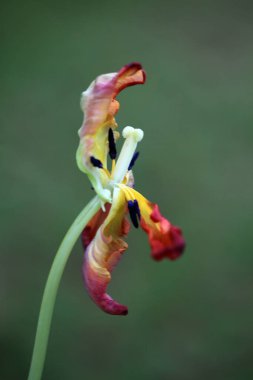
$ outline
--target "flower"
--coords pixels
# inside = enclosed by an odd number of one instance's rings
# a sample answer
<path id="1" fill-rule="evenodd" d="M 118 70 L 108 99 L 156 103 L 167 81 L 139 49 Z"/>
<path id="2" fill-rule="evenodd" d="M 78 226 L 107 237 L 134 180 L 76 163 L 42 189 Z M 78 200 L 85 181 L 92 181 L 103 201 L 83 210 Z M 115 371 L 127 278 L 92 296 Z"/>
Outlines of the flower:
<path id="1" fill-rule="evenodd" d="M 139 154 L 136 150 L 138 142 L 143 139 L 143 131 L 128 126 L 123 129 L 124 144 L 117 160 L 116 140 L 120 137 L 116 130 L 117 124 L 114 117 L 119 108 L 119 103 L 115 98 L 120 91 L 126 87 L 137 84 L 145 83 L 145 73 L 139 63 L 133 63 L 123 67 L 118 73 L 100 75 L 82 95 L 81 106 L 85 114 L 83 125 L 79 131 L 80 143 L 77 152 L 77 162 L 80 169 L 88 175 L 94 189 L 101 200 L 101 208 L 90 221 L 84 229 L 82 235 L 82 240 L 85 251 L 83 269 L 83 273 L 86 287 L 91 298 L 102 310 L 110 314 L 123 315 L 128 314 L 128 309 L 111 298 L 106 292 L 107 286 L 111 279 L 111 272 L 128 246 L 124 239 L 129 232 L 130 226 L 127 216 L 129 216 L 134 228 L 140 226 L 147 233 L 151 249 L 151 255 L 156 260 L 168 259 L 174 260 L 182 254 L 185 245 L 180 228 L 173 226 L 160 212 L 158 205 L 150 202 L 142 195 L 134 189 L 134 180 L 132 169 Z M 112 161 L 111 168 L 107 167 L 107 157 L 108 153 Z"/>

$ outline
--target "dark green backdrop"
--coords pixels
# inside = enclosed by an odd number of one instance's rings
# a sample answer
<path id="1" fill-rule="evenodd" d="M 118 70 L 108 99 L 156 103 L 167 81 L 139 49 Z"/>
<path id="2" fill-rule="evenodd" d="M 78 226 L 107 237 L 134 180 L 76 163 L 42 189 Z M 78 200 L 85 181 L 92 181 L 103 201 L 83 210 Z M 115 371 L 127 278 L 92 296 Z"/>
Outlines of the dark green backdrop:
<path id="1" fill-rule="evenodd" d="M 140 146 L 141 156 L 135 170 L 137 188 L 151 200 L 159 203 L 161 210 L 173 223 L 182 226 L 187 242 L 186 254 L 179 261 L 155 263 L 150 259 L 147 239 L 142 231 L 132 231 L 128 239 L 129 249 L 114 273 L 110 291 L 113 296 L 129 306 L 129 317 L 115 317 L 104 314 L 90 301 L 84 289 L 81 276 L 82 248 L 77 243 L 66 269 L 57 300 L 44 375 L 44 379 L 167 380 L 205 379 L 210 380 L 249 380 L 253 378 L 252 228 L 253 216 L 252 195 L 253 133 L 252 120 L 253 70 L 253 6 L 251 1 L 84 1 L 9 1 L 1 4 L 1 94 L 1 248 L 1 315 L 1 355 L 0 378 L 4 380 L 26 379 L 33 343 L 39 308 L 45 281 L 56 250 L 70 223 L 93 195 L 87 179 L 76 167 L 75 154 L 78 143 L 77 132 L 83 118 L 79 106 L 79 95 L 97 75 L 118 70 L 121 66 L 132 61 L 141 61 L 147 72 L 147 85 L 128 89 L 120 95 L 121 107 L 117 120 L 120 126 L 130 125 L 145 130 L 145 137 Z"/>

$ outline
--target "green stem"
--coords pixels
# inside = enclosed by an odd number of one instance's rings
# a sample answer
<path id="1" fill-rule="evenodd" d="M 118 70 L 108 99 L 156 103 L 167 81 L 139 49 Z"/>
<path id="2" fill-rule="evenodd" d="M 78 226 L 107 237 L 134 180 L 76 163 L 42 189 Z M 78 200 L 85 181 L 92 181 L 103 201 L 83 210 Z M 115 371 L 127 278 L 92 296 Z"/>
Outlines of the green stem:
<path id="1" fill-rule="evenodd" d="M 100 208 L 101 203 L 98 197 L 96 195 L 88 204 L 77 217 L 69 229 L 62 242 L 57 252 L 50 271 L 48 277 L 44 292 L 40 310 L 32 358 L 28 380 L 39 380 L 41 379 L 46 353 L 53 311 L 56 297 L 59 285 L 65 266 L 75 243 L 80 235 L 83 229 L 89 221 Z"/>

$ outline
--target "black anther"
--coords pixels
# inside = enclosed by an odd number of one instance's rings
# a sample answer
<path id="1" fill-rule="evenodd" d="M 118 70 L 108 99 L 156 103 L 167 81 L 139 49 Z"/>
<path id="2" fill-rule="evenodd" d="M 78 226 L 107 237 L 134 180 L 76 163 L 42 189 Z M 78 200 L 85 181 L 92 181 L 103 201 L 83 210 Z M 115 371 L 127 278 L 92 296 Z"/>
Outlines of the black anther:
<path id="1" fill-rule="evenodd" d="M 110 158 L 113 160 L 114 159 L 115 159 L 117 154 L 115 141 L 114 138 L 113 130 L 110 128 L 108 132 L 109 151 Z"/>
<path id="2" fill-rule="evenodd" d="M 133 167 L 139 155 L 139 152 L 135 152 L 132 158 L 128 167 L 128 170 L 131 170 Z"/>
<path id="3" fill-rule="evenodd" d="M 102 162 L 98 159 L 96 159 L 93 155 L 92 157 L 91 155 L 90 160 L 93 166 L 99 168 L 103 168 Z"/>
<path id="4" fill-rule="evenodd" d="M 139 206 L 137 200 L 132 201 L 131 199 L 129 202 L 128 200 L 128 207 L 130 218 L 135 228 L 139 228 L 137 227 L 139 226 L 138 219 L 140 220 L 140 211 Z"/>

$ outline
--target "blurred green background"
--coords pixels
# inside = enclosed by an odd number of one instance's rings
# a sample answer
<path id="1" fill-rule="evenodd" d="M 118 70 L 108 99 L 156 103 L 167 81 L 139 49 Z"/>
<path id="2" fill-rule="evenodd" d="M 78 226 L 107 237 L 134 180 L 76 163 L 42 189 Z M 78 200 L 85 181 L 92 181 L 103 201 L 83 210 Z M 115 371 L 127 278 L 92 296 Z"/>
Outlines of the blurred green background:
<path id="1" fill-rule="evenodd" d="M 141 61 L 147 73 L 147 85 L 129 88 L 120 95 L 121 108 L 117 120 L 121 128 L 128 124 L 146 131 L 140 147 L 141 155 L 135 168 L 136 188 L 151 200 L 158 203 L 164 215 L 183 228 L 187 244 L 185 255 L 176 262 L 165 261 L 157 263 L 150 259 L 147 239 L 143 231 L 132 231 L 128 239 L 129 249 L 115 271 L 109 291 L 116 299 L 129 306 L 129 316 L 115 317 L 104 314 L 90 300 L 83 286 L 81 272 L 83 254 L 80 242 L 76 245 L 63 277 L 56 305 L 43 380 L 95 379 L 184 380 L 189 379 L 244 380 L 253 379 L 252 227 L 253 221 L 252 193 L 253 135 L 252 120 L 253 70 L 253 3 L 249 1 L 95 1 L 11 1 L 1 2 L 1 144 L 1 306 L 0 319 L 1 349 L 0 378 L 4 380 L 26 379 L 33 345 L 38 313 L 45 281 L 56 250 L 70 223 L 93 195 L 88 180 L 76 167 L 75 154 L 78 143 L 77 131 L 83 121 L 79 105 L 80 94 L 98 74 L 116 71 L 130 61 Z"/>

